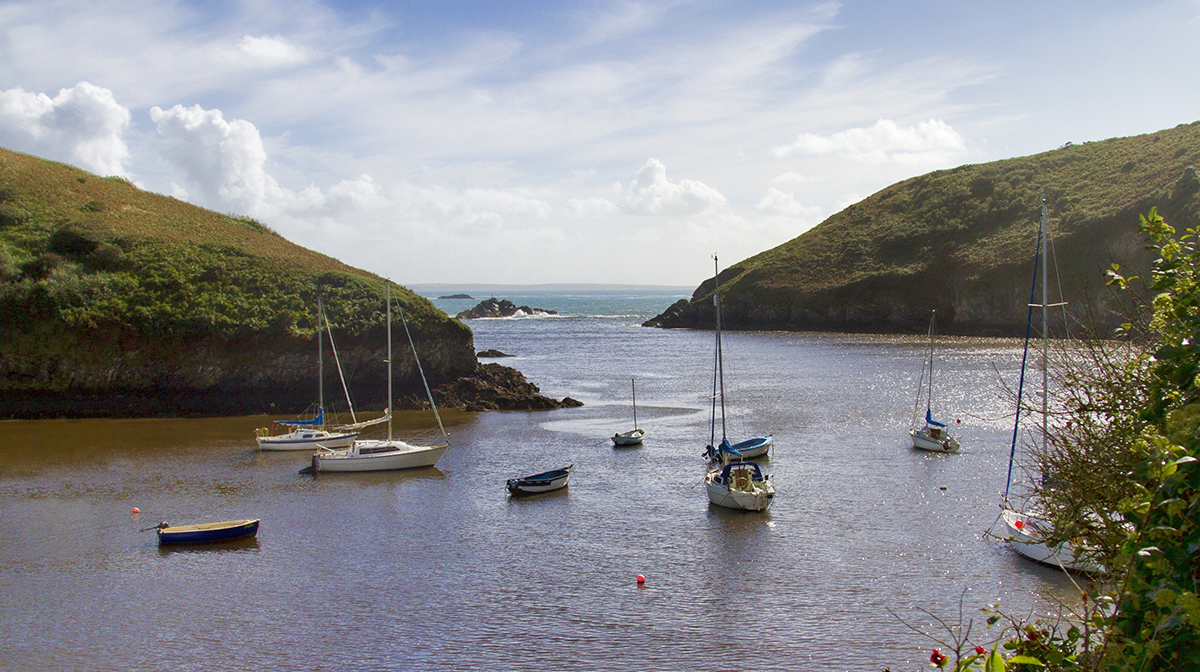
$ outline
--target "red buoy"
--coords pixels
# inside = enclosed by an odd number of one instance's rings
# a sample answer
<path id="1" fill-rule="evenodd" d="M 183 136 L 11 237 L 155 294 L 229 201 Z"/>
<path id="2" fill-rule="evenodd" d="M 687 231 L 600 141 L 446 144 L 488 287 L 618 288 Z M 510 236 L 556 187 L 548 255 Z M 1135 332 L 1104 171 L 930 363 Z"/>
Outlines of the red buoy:
<path id="1" fill-rule="evenodd" d="M 640 585 L 645 583 L 645 578 L 644 576 L 639 574 L 636 578 L 637 583 Z"/>
<path id="2" fill-rule="evenodd" d="M 140 512 L 139 508 L 135 506 L 135 507 L 132 508 L 132 514 L 139 514 Z"/>

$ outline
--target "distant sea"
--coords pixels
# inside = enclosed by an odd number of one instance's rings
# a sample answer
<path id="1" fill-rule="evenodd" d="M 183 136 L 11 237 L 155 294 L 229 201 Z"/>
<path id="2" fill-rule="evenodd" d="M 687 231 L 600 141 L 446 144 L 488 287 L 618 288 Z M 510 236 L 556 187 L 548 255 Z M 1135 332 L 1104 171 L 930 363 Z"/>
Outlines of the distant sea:
<path id="1" fill-rule="evenodd" d="M 452 316 L 490 298 L 512 301 L 516 305 L 557 311 L 562 318 L 624 319 L 644 321 L 656 316 L 680 298 L 690 298 L 695 287 L 585 284 L 509 285 L 482 285 L 478 284 L 440 285 L 409 285 L 410 289 L 429 300 L 437 307 Z M 442 299 L 438 297 L 461 294 L 469 295 L 471 299 Z"/>

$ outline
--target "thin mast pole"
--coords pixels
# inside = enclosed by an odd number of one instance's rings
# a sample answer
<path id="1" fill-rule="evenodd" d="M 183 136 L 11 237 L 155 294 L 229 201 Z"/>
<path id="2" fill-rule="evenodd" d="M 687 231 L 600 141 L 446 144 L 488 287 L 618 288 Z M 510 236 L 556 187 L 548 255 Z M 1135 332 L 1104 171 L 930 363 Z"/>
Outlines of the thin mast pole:
<path id="1" fill-rule="evenodd" d="M 638 426 L 636 414 L 636 391 L 635 382 L 633 378 L 631 378 L 631 386 L 633 405 L 633 409 L 634 429 L 636 430 Z"/>
<path id="2" fill-rule="evenodd" d="M 719 383 L 722 429 L 723 442 L 726 438 L 726 418 L 723 377 L 723 358 L 721 346 L 721 311 L 719 287 L 719 270 L 717 257 L 714 253 L 714 277 L 715 285 L 714 294 L 716 321 L 717 367 Z"/>
<path id="3" fill-rule="evenodd" d="M 1038 264 L 1042 254 L 1042 233 L 1040 224 L 1035 251 L 1035 266 L 1031 284 L 1030 296 L 1027 306 L 1027 327 L 1024 342 L 1023 354 L 1017 393 L 1017 405 L 1011 444 L 1010 453 L 1004 500 L 1007 505 L 1010 491 L 1012 471 L 1015 458 L 1015 451 L 1018 439 L 1025 374 L 1029 351 L 1029 342 L 1031 334 L 1032 316 L 1036 294 L 1038 272 Z M 1045 199 L 1043 199 L 1043 212 L 1045 207 Z"/>
<path id="4" fill-rule="evenodd" d="M 1045 453 L 1048 430 L 1048 315 L 1049 304 L 1048 299 L 1047 274 L 1048 259 L 1043 259 L 1042 268 L 1042 352 L 1043 356 L 1042 363 L 1043 384 L 1042 405 L 1042 452 Z M 1046 245 L 1047 235 L 1047 214 L 1046 201 L 1043 197 L 1040 228 L 1042 240 L 1040 246 L 1044 248 L 1048 257 L 1049 249 Z"/>
<path id="5" fill-rule="evenodd" d="M 388 370 L 387 374 L 388 386 L 388 403 L 387 407 L 388 421 L 388 441 L 393 441 L 392 406 L 392 380 L 393 370 L 392 362 L 391 313 L 390 284 L 390 278 L 387 282 L 387 290 L 386 294 L 387 300 L 387 362 Z"/>
<path id="6" fill-rule="evenodd" d="M 414 357 L 414 361 L 416 365 L 432 409 L 444 439 L 448 442 L 448 435 L 441 420 L 438 410 L 426 378 L 423 371 L 411 332 L 408 327 L 406 318 L 404 314 L 402 305 L 398 302 L 398 308 L 402 318 L 402 322 Z"/>
<path id="7" fill-rule="evenodd" d="M 323 344 L 322 331 L 323 309 L 322 297 L 318 295 L 318 321 L 317 330 L 319 374 L 319 412 L 323 415 L 323 408 L 324 404 L 323 397 L 323 391 L 324 387 L 323 380 Z"/>
<path id="8" fill-rule="evenodd" d="M 932 310 L 931 321 L 929 329 L 929 374 L 927 398 L 927 420 L 930 416 L 932 401 L 932 387 L 934 348 L 934 337 L 936 314 L 936 310 Z"/>

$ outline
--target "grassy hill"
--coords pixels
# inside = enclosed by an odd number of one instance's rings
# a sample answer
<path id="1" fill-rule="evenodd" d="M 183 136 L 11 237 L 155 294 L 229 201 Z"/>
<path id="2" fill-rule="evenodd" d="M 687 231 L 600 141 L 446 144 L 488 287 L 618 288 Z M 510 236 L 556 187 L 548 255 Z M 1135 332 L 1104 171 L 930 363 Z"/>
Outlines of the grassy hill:
<path id="1" fill-rule="evenodd" d="M 138 189 L 122 178 L 96 176 L 76 168 L 0 149 L 0 417 L 85 415 L 226 414 L 301 411 L 316 400 L 317 372 L 315 333 L 317 296 L 322 296 L 357 408 L 379 410 L 386 402 L 386 371 L 379 355 L 385 347 L 385 280 L 291 243 L 253 219 L 220 214 Z M 404 288 L 392 292 L 404 309 L 431 383 L 448 383 L 477 372 L 471 330 Z M 420 384 L 402 330 L 394 336 L 400 391 L 416 394 Z M 325 396 L 336 398 L 336 373 L 329 365 L 325 376 L 332 384 Z"/>
<path id="2" fill-rule="evenodd" d="M 789 242 L 735 264 L 721 272 L 723 323 L 726 328 L 874 332 L 918 332 L 926 330 L 931 309 L 938 309 L 939 332 L 985 335 L 1018 335 L 1024 330 L 1042 198 L 1047 200 L 1053 240 L 1051 263 L 1057 262 L 1065 296 L 1075 317 L 1108 326 L 1115 321 L 1112 297 L 1105 291 L 1103 271 L 1114 262 L 1140 269 L 1148 262 L 1137 230 L 1138 216 L 1153 206 L 1178 229 L 1198 225 L 1200 181 L 1193 166 L 1200 166 L 1200 121 L 1151 134 L 1067 146 L 1037 155 L 934 172 L 895 184 L 838 213 Z M 712 328 L 712 279 L 707 279 L 688 301 L 682 301 L 648 322 L 647 326 Z"/>

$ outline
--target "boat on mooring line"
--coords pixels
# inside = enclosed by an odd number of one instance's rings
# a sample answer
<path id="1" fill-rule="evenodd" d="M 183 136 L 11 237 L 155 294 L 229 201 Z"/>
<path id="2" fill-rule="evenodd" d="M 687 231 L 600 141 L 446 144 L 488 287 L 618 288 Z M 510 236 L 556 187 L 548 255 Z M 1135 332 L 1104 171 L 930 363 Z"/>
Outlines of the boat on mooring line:
<path id="1" fill-rule="evenodd" d="M 521 496 L 545 493 L 567 487 L 571 473 L 574 465 L 569 465 L 560 469 L 552 470 L 520 478 L 509 479 L 506 483 L 507 490 L 514 496 Z"/>
<path id="2" fill-rule="evenodd" d="M 155 527 L 159 545 L 180 544 L 198 544 L 222 542 L 257 536 L 260 519 L 243 519 L 238 520 L 193 524 L 174 526 L 164 521 Z"/>

